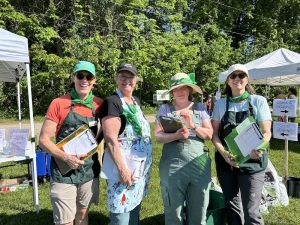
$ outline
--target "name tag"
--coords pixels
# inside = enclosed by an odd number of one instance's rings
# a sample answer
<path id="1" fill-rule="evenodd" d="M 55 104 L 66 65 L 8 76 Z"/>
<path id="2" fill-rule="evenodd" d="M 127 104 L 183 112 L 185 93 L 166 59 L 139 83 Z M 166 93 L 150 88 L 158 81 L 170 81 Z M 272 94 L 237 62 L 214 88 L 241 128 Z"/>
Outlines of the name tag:
<path id="1" fill-rule="evenodd" d="M 92 127 L 97 125 L 97 121 L 91 121 L 88 123 L 89 127 Z"/>

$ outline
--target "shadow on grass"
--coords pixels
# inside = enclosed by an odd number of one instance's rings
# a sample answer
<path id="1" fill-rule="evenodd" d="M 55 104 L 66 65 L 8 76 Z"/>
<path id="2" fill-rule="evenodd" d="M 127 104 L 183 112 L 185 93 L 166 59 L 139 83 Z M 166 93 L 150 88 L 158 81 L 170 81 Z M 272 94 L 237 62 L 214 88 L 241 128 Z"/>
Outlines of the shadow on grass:
<path id="1" fill-rule="evenodd" d="M 154 216 L 153 216 L 142 219 L 141 222 L 142 225 L 164 225 L 164 214 L 159 214 Z"/>
<path id="2" fill-rule="evenodd" d="M 272 138 L 270 144 L 271 150 L 284 150 L 285 148 L 285 140 L 276 139 Z M 289 151 L 297 153 L 300 153 L 300 143 L 298 139 L 298 142 L 293 141 L 289 141 L 288 143 L 288 147 Z"/>
<path id="3" fill-rule="evenodd" d="M 39 214 L 34 213 L 36 212 L 31 212 L 15 214 L 9 215 L 1 213 L 0 216 L 0 225 L 21 225 L 19 224 L 26 225 L 52 225 L 53 223 L 52 214 L 52 210 L 46 210 L 42 209 L 44 210 L 40 210 Z M 107 225 L 109 222 L 109 218 L 106 216 L 97 212 L 90 212 L 89 215 L 89 225 Z"/>

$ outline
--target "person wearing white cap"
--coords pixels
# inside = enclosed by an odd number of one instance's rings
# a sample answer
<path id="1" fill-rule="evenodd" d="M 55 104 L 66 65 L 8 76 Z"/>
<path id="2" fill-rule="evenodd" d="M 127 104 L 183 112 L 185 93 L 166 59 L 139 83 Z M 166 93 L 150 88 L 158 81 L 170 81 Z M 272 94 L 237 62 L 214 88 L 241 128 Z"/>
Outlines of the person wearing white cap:
<path id="1" fill-rule="evenodd" d="M 164 104 L 159 108 L 155 130 L 155 135 L 158 141 L 163 143 L 162 155 L 159 166 L 160 184 L 164 207 L 165 225 L 180 225 L 184 224 L 191 225 L 206 225 L 206 214 L 209 198 L 209 192 L 211 177 L 211 161 L 207 153 L 204 149 L 204 140 L 211 139 L 213 131 L 211 126 L 210 117 L 202 104 L 193 102 L 191 98 L 193 93 L 198 93 L 202 94 L 200 87 L 196 85 L 195 78 L 195 74 L 178 73 L 171 77 L 169 90 L 174 100 L 170 103 Z M 183 122 L 183 127 L 172 133 L 167 133 L 158 121 L 161 116 L 166 116 L 179 119 Z"/>
<path id="2" fill-rule="evenodd" d="M 224 195 L 225 204 L 227 211 L 227 216 L 228 224 L 233 225 L 264 225 L 263 219 L 259 211 L 259 207 L 264 180 L 265 168 L 267 167 L 268 157 L 267 149 L 252 150 L 250 154 L 250 159 L 244 163 L 238 165 L 234 156 L 230 154 L 224 139 L 235 127 L 249 117 L 253 117 L 260 128 L 262 132 L 264 140 L 268 143 L 271 137 L 271 121 L 272 119 L 268 104 L 265 98 L 254 94 L 254 90 L 250 84 L 250 79 L 248 71 L 245 65 L 239 64 L 234 64 L 228 68 L 228 75 L 226 80 L 225 97 L 217 101 L 213 110 L 212 123 L 214 132 L 212 140 L 215 146 L 216 150 L 215 158 L 217 175 Z"/>

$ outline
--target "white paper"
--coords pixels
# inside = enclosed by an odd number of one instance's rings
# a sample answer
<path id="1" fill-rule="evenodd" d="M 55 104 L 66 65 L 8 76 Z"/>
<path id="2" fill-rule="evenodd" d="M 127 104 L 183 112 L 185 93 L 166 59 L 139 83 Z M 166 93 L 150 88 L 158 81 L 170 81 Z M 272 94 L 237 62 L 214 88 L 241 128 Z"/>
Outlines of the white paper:
<path id="1" fill-rule="evenodd" d="M 279 139 L 295 141 L 298 141 L 298 125 L 297 123 L 273 122 L 273 137 Z"/>
<path id="2" fill-rule="evenodd" d="M 9 149 L 11 154 L 17 156 L 25 156 L 25 151 L 26 149 L 29 132 L 29 129 L 11 128 L 9 130 Z"/>
<path id="3" fill-rule="evenodd" d="M 238 135 L 234 138 L 234 140 L 238 146 L 243 156 L 245 157 L 249 155 L 253 149 L 256 149 L 259 145 L 263 143 L 263 137 L 260 132 L 258 127 L 254 124 L 252 124 L 249 126 Z"/>
<path id="4" fill-rule="evenodd" d="M 0 129 L 0 154 L 3 154 L 3 149 L 5 146 L 5 129 Z"/>
<path id="5" fill-rule="evenodd" d="M 281 116 L 285 115 L 291 117 L 296 117 L 296 113 L 297 105 L 296 99 L 274 99 L 273 102 L 273 111 L 272 115 L 275 116 Z"/>
<path id="6" fill-rule="evenodd" d="M 85 130 L 81 133 L 65 144 L 62 147 L 65 152 L 69 154 L 79 156 L 85 154 L 86 154 L 92 150 L 97 147 L 97 143 L 94 136 L 93 135 L 89 129 Z"/>
<path id="7" fill-rule="evenodd" d="M 122 151 L 122 157 L 127 167 L 131 172 L 135 178 L 139 178 L 143 176 L 145 172 L 146 154 L 145 152 L 140 152 L 132 150 L 133 151 Z M 105 154 L 104 152 L 103 164 L 100 176 L 105 179 L 109 179 L 119 181 L 120 179 L 119 173 L 117 168 L 113 160 L 108 152 L 110 150 L 106 149 Z"/>

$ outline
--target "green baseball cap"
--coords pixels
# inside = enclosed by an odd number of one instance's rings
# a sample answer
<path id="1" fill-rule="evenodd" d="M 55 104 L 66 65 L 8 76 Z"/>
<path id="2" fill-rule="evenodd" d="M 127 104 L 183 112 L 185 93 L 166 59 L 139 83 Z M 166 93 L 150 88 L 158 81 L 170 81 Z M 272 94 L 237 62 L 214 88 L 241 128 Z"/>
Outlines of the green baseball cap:
<path id="1" fill-rule="evenodd" d="M 90 72 L 91 74 L 95 76 L 96 74 L 95 67 L 93 63 L 86 61 L 79 61 L 75 66 L 72 73 L 74 74 L 78 72 L 79 71 L 84 71 L 82 70 Z"/>

